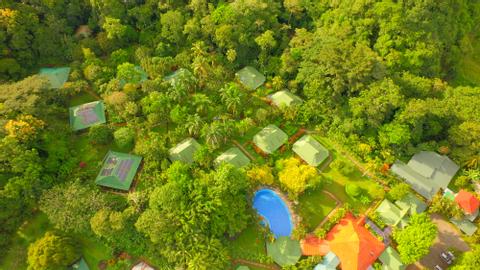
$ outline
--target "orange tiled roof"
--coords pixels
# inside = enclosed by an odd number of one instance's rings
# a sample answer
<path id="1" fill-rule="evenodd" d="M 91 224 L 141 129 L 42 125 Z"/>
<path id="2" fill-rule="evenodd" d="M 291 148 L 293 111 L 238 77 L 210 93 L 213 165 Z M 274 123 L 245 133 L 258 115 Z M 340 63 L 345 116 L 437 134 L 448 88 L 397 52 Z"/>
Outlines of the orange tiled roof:
<path id="1" fill-rule="evenodd" d="M 307 256 L 325 256 L 330 250 L 329 246 L 327 241 L 319 238 L 319 237 L 312 235 L 307 235 L 305 239 L 301 240 L 302 255 Z"/>
<path id="2" fill-rule="evenodd" d="M 471 193 L 467 191 L 463 190 L 460 190 L 455 197 L 455 200 L 464 211 L 469 214 L 474 214 L 478 209 L 480 205 L 480 201 Z"/>
<path id="3" fill-rule="evenodd" d="M 336 254 L 340 260 L 342 270 L 365 270 L 376 261 L 385 248 L 384 244 L 375 237 L 364 227 L 364 218 L 356 219 L 351 213 L 347 213 L 345 217 L 336 225 L 329 232 L 324 240 L 314 236 L 308 236 L 301 242 L 303 255 L 311 256 L 314 255 L 324 255 L 331 251 Z"/>

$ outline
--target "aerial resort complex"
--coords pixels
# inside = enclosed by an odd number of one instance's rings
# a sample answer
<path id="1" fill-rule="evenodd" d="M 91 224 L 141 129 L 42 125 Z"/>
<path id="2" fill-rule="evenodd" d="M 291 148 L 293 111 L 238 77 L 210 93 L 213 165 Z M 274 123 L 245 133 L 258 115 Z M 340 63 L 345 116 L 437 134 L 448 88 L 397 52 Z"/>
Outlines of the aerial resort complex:
<path id="1" fill-rule="evenodd" d="M 302 0 L 150 0 L 146 1 L 108 0 L 1 0 L 0 13 L 0 270 L 447 270 L 480 270 L 480 1 Z"/>

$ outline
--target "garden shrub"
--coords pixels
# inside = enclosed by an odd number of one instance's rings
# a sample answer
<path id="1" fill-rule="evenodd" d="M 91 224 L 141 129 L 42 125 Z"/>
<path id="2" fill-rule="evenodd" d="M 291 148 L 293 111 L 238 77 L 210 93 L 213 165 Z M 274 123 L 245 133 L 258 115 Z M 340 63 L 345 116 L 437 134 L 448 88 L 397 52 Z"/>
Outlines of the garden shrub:
<path id="1" fill-rule="evenodd" d="M 91 142 L 97 144 L 108 144 L 112 139 L 112 130 L 106 125 L 96 125 L 89 128 L 88 137 Z"/>
<path id="2" fill-rule="evenodd" d="M 128 127 L 122 127 L 120 128 L 114 132 L 114 137 L 116 145 L 121 148 L 128 148 L 133 147 L 133 145 L 135 137 L 135 133 L 133 129 Z"/>

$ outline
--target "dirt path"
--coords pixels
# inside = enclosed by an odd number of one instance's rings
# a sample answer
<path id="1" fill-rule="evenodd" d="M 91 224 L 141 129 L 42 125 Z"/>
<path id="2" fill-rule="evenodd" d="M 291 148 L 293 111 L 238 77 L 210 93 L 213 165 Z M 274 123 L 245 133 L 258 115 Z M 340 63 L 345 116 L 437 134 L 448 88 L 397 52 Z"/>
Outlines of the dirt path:
<path id="1" fill-rule="evenodd" d="M 335 201 L 336 205 L 336 207 L 326 216 L 324 218 L 320 223 L 315 229 L 314 231 L 323 227 L 323 226 L 330 218 L 332 216 L 342 207 L 343 203 L 342 201 L 338 199 L 335 195 L 328 191 L 324 190 L 322 190 L 323 193 L 330 197 Z"/>
<path id="2" fill-rule="evenodd" d="M 255 161 L 255 158 L 241 145 L 238 141 L 234 140 L 232 140 L 232 143 L 242 151 L 250 160 Z"/>

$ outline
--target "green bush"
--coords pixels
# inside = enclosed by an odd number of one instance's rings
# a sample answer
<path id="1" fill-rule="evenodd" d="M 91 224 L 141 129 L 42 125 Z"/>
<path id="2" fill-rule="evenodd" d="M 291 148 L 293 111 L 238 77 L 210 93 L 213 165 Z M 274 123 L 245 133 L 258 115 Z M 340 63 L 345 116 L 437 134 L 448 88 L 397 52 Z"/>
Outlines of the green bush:
<path id="1" fill-rule="evenodd" d="M 362 194 L 362 190 L 358 185 L 350 183 L 347 183 L 345 187 L 345 192 L 353 199 L 357 199 Z"/>
<path id="2" fill-rule="evenodd" d="M 28 247 L 28 270 L 35 270 L 64 269 L 74 261 L 78 257 L 77 250 L 70 238 L 58 235 L 48 231 L 44 236 L 33 243 Z"/>
<path id="3" fill-rule="evenodd" d="M 134 130 L 128 127 L 123 127 L 121 128 L 120 128 L 114 132 L 114 137 L 116 145 L 121 148 L 129 148 L 133 146 L 134 141 L 135 137 L 135 133 Z"/>
<path id="4" fill-rule="evenodd" d="M 106 125 L 98 125 L 90 127 L 88 135 L 89 140 L 93 143 L 100 144 L 107 144 L 111 141 L 112 137 L 112 130 Z"/>
<path id="5" fill-rule="evenodd" d="M 394 201 L 402 199 L 410 192 L 410 188 L 408 184 L 401 182 L 402 183 L 395 184 L 390 190 L 387 194 L 387 196 L 389 199 Z"/>

